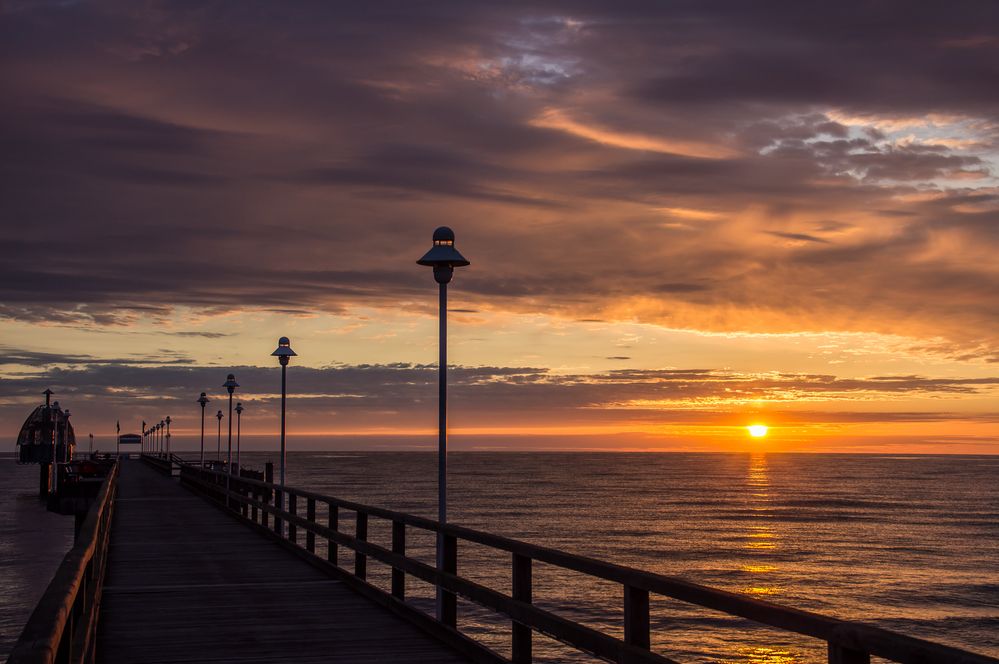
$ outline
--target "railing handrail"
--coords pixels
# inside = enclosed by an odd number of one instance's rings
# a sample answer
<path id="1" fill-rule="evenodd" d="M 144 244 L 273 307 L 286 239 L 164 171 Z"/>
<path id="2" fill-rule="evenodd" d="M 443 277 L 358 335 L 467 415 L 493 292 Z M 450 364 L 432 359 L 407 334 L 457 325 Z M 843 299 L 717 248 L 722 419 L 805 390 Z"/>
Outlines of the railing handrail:
<path id="1" fill-rule="evenodd" d="M 350 511 L 376 517 L 511 553 L 515 555 L 620 584 L 627 588 L 660 595 L 788 631 L 823 640 L 847 650 L 861 652 L 898 662 L 945 662 L 949 664 L 999 664 L 999 659 L 909 636 L 864 623 L 836 618 L 768 602 L 672 577 L 612 563 L 453 524 L 442 525 L 431 519 L 359 503 L 284 485 L 232 475 L 229 486 L 246 485 L 320 502 Z M 443 572 L 365 541 L 315 523 L 299 515 L 229 491 L 231 501 L 254 507 L 307 531 L 334 541 L 362 554 L 370 555 L 389 565 L 476 601 L 485 598 L 489 608 L 497 609 L 472 586 L 476 585 L 461 577 Z M 182 467 L 182 472 L 197 471 L 223 480 L 228 474 L 188 464 Z M 209 485 L 212 491 L 227 492 L 223 483 Z M 527 604 L 535 612 L 541 611 Z M 477 586 L 492 593 L 491 589 Z"/>
<path id="2" fill-rule="evenodd" d="M 28 620 L 8 659 L 8 664 L 34 664 L 77 659 L 81 652 L 85 655 L 92 647 L 97 621 L 96 611 L 102 594 L 103 573 L 119 470 L 119 463 L 115 461 L 88 512 L 73 546 L 66 555 Z M 89 602 L 89 606 L 80 606 L 80 600 Z M 95 561 L 99 569 L 93 567 Z"/>

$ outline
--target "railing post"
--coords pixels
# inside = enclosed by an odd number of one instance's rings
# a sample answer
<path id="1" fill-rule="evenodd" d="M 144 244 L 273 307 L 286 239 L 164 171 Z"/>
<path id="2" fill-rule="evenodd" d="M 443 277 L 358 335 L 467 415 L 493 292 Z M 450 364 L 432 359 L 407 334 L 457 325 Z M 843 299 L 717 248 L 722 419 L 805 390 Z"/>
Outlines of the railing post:
<path id="1" fill-rule="evenodd" d="M 442 559 L 443 565 L 442 571 L 453 575 L 457 575 L 457 539 L 453 536 L 442 532 L 443 555 Z M 441 622 L 445 625 L 456 629 L 457 623 L 457 598 L 454 593 L 442 589 L 442 609 Z"/>
<path id="2" fill-rule="evenodd" d="M 289 492 L 288 495 L 288 513 L 292 515 L 297 515 L 297 494 Z M 288 540 L 293 543 L 297 543 L 297 528 L 293 521 L 289 521 L 288 526 Z"/>
<path id="3" fill-rule="evenodd" d="M 252 493 L 252 488 L 242 481 L 243 475 L 243 469 L 240 467 L 237 474 L 237 483 L 239 495 L 244 498 L 250 498 Z M 249 505 L 245 502 L 240 502 L 241 512 L 242 516 L 246 519 L 249 515 Z M 253 521 L 256 521 L 255 515 Z"/>
<path id="4" fill-rule="evenodd" d="M 311 497 L 307 497 L 307 511 L 306 518 L 310 524 L 315 524 L 316 513 L 315 504 L 315 499 Z M 306 550 L 314 554 L 315 550 L 315 533 L 311 530 L 307 530 L 306 537 Z"/>
<path id="5" fill-rule="evenodd" d="M 624 585 L 624 621 L 625 643 L 645 649 L 650 649 L 650 631 L 649 598 L 648 590 Z"/>
<path id="6" fill-rule="evenodd" d="M 355 536 L 358 541 L 366 541 L 367 535 L 368 517 L 367 513 L 358 511 L 356 514 L 356 529 Z M 362 580 L 366 579 L 366 556 L 359 551 L 355 551 L 355 576 Z"/>
<path id="7" fill-rule="evenodd" d="M 512 599 L 532 604 L 532 562 L 531 558 L 517 554 L 512 554 Z M 532 629 L 528 626 L 513 621 L 512 630 L 512 645 L 511 652 L 513 664 L 530 664 L 532 660 Z"/>
<path id="8" fill-rule="evenodd" d="M 338 506 L 328 502 L 328 528 L 334 531 L 338 531 L 339 519 L 339 513 Z M 338 566 L 338 543 L 331 539 L 327 539 L 327 560 Z"/>
<path id="9" fill-rule="evenodd" d="M 262 496 L 258 486 L 251 486 L 247 492 L 247 497 L 252 499 L 254 501 L 251 506 L 250 511 L 252 520 L 255 524 L 258 523 L 259 510 L 256 503 L 261 500 Z M 264 525 L 266 528 L 266 518 L 264 521 Z M 265 516 L 266 512 L 264 512 Z"/>
<path id="10" fill-rule="evenodd" d="M 406 526 L 404 522 L 400 521 L 392 521 L 392 552 L 404 556 L 406 552 Z M 405 572 L 400 569 L 392 568 L 392 595 L 400 600 L 405 600 Z"/>
<path id="11" fill-rule="evenodd" d="M 852 649 L 830 642 L 828 645 L 828 660 L 829 664 L 870 664 L 870 654 Z"/>
<path id="12" fill-rule="evenodd" d="M 278 514 L 274 514 L 274 522 L 273 531 L 280 536 L 283 537 L 283 521 Z M 283 505 L 282 492 L 280 489 L 275 489 L 273 493 L 274 493 L 273 503 L 276 508 L 281 509 Z"/>

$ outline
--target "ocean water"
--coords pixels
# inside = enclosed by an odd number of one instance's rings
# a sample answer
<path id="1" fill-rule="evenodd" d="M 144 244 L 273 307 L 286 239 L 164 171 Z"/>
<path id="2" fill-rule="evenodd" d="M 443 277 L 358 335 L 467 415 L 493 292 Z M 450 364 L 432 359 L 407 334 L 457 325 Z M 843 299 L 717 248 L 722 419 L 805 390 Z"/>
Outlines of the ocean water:
<path id="1" fill-rule="evenodd" d="M 38 466 L 18 466 L 12 454 L 0 455 L 0 499 L 4 508 L 0 511 L 0 658 L 5 660 L 34 608 L 63 558 L 73 544 L 74 517 L 49 513 L 38 496 Z"/>
<path id="2" fill-rule="evenodd" d="M 449 455 L 449 519 L 455 523 L 837 617 L 867 621 L 889 629 L 999 657 L 999 457 L 749 454 L 513 453 L 459 452 Z M 436 455 L 424 452 L 289 453 L 288 484 L 337 497 L 436 518 Z M 741 662 L 780 663 L 825 661 L 825 643 L 652 596 L 652 649 L 683 662 Z M 47 514 L 32 498 L 36 469 L 14 467 L 12 460 L 1 477 L 27 476 L 17 500 L 27 516 L 2 523 L 4 553 L 2 613 L 5 626 L 28 611 L 72 539 L 72 519 Z M 537 605 L 610 634 L 623 635 L 621 587 L 535 562 L 534 595 Z M 459 545 L 459 573 L 504 593 L 510 590 L 510 557 L 475 545 Z M 475 605 L 459 602 L 459 628 L 508 654 L 510 623 Z M 537 662 L 593 661 L 545 637 L 534 637 Z M 433 537 L 410 528 L 408 553 L 432 565 Z M 414 606 L 432 612 L 432 588 L 410 578 L 407 590 Z M 372 518 L 368 538 L 388 547 L 389 525 Z M 369 579 L 388 589 L 388 569 L 369 559 Z M 276 453 L 246 453 L 243 465 L 260 467 Z M 341 515 L 341 530 L 352 532 L 353 514 Z M 341 563 L 352 568 L 348 552 L 341 549 Z"/>

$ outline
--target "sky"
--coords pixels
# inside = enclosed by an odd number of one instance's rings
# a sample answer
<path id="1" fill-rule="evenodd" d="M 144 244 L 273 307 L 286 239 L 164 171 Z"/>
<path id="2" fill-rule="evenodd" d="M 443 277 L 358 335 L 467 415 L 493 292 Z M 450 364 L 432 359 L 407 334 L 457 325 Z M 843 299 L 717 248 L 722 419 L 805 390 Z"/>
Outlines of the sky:
<path id="1" fill-rule="evenodd" d="M 934 453 L 999 453 L 999 22 L 999 4 L 984 2 L 569 2 L 209 2 L 9 0 L 0 6 L 0 426 L 10 441 L 46 386 L 72 411 L 77 434 L 107 448 L 117 420 L 126 432 L 171 415 L 175 449 L 197 446 L 201 390 L 223 409 L 225 374 L 235 373 L 248 448 L 275 448 L 281 373 L 270 354 L 283 334 L 299 354 L 288 369 L 291 447 L 419 448 L 433 445 L 436 422 L 437 298 L 431 270 L 416 265 L 438 225 L 449 225 L 471 266 L 458 269 L 450 288 L 451 429 L 457 449 L 576 449 Z M 750 439 L 746 425 L 769 424 L 766 438 Z"/>

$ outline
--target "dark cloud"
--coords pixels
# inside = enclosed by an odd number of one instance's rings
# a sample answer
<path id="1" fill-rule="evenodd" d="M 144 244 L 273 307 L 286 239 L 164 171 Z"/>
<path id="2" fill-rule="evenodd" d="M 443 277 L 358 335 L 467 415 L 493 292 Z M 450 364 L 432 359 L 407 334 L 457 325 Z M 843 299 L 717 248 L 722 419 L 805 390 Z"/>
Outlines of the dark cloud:
<path id="1" fill-rule="evenodd" d="M 813 235 L 802 233 L 795 233 L 776 231 L 765 231 L 769 234 L 781 238 L 806 242 L 811 242 L 823 244 L 828 244 L 829 241 Z"/>
<path id="2" fill-rule="evenodd" d="M 843 3 L 818 7 L 730 0 L 698 3 L 581 2 L 385 4 L 307 3 L 279 7 L 262 3 L 7 3 L 0 11 L 0 81 L 8 101 L 0 107 L 0 232 L 5 254 L 0 273 L 0 316 L 36 323 L 122 325 L 142 316 L 166 317 L 177 304 L 221 312 L 242 306 L 289 312 L 336 311 L 358 304 L 392 307 L 425 295 L 413 263 L 436 225 L 451 224 L 474 265 L 458 280 L 466 308 L 541 311 L 583 320 L 611 319 L 621 299 L 638 298 L 631 319 L 709 330 L 855 330 L 899 333 L 949 342 L 978 357 L 995 357 L 999 284 L 987 261 L 999 248 L 993 157 L 999 148 L 999 50 L 987 36 L 999 9 L 989 2 Z M 947 130 L 906 138 L 891 127 L 929 118 Z"/>
<path id="3" fill-rule="evenodd" d="M 881 422 L 971 419 L 994 421 L 995 417 L 939 412 L 867 412 L 800 410 L 800 405 L 914 397 L 990 396 L 999 388 L 999 377 L 938 379 L 913 375 L 881 376 L 859 379 L 813 374 L 751 374 L 705 369 L 650 370 L 622 369 L 596 374 L 566 375 L 535 367 L 457 367 L 449 371 L 455 426 L 546 425 L 554 421 L 564 425 L 659 423 L 743 423 L 747 407 L 756 412 L 764 401 L 768 417 L 784 422 Z M 204 390 L 214 402 L 224 406 L 226 396 L 221 386 L 226 374 L 233 371 L 241 386 L 236 396 L 261 422 L 276 416 L 280 375 L 277 367 L 197 367 L 167 362 L 152 366 L 141 358 L 95 361 L 87 357 L 37 354 L 8 355 L 5 362 L 34 364 L 35 370 L 4 381 L 0 402 L 0 416 L 12 429 L 48 387 L 89 426 L 114 418 L 153 419 L 170 414 L 180 428 L 193 426 L 199 413 L 194 399 Z M 436 366 L 401 363 L 332 366 L 324 368 L 295 367 L 289 374 L 290 413 L 330 431 L 363 427 L 374 419 L 383 427 L 432 428 L 436 411 Z"/>

